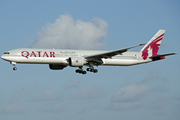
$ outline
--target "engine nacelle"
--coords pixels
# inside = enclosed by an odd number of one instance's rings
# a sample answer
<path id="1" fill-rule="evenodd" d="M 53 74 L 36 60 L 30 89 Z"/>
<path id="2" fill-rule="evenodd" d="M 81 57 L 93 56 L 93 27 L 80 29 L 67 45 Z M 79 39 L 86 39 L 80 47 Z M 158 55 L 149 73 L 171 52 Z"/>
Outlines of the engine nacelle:
<path id="1" fill-rule="evenodd" d="M 49 68 L 52 70 L 61 70 L 66 67 L 65 65 L 55 64 L 49 64 Z"/>
<path id="2" fill-rule="evenodd" d="M 86 60 L 82 57 L 70 57 L 69 60 L 69 66 L 74 67 L 80 67 L 84 65 L 85 63 L 86 65 Z"/>

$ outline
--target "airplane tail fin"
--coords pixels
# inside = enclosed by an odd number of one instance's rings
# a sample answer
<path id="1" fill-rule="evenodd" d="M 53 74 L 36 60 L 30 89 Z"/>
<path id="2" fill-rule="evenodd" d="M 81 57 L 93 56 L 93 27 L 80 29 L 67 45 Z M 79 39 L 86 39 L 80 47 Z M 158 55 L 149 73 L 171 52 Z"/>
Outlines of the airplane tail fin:
<path id="1" fill-rule="evenodd" d="M 162 40 L 165 32 L 165 30 L 159 30 L 151 39 L 141 50 L 142 53 L 142 57 L 144 60 L 148 58 L 149 57 L 153 56 L 157 56 L 158 54 L 157 53 L 158 51 Z"/>

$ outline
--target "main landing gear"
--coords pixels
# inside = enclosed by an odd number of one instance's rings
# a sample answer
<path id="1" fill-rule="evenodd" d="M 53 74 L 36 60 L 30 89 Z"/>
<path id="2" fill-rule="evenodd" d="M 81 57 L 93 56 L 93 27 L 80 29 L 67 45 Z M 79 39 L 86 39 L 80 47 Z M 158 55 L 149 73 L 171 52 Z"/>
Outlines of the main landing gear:
<path id="1" fill-rule="evenodd" d="M 78 67 L 80 68 L 78 69 L 74 72 L 82 74 L 86 74 L 87 72 L 82 69 L 82 67 Z M 87 68 L 87 71 L 95 73 L 99 72 L 97 71 L 99 70 L 92 68 L 94 67 L 89 67 L 91 68 Z"/>
<path id="2" fill-rule="evenodd" d="M 10 62 L 10 65 L 11 63 L 14 67 L 13 68 L 14 71 L 17 70 L 16 63 L 17 62 Z"/>
<path id="3" fill-rule="evenodd" d="M 86 74 L 86 71 L 83 71 L 82 67 L 78 67 L 80 68 L 78 69 L 74 72 L 82 74 Z"/>
<path id="4" fill-rule="evenodd" d="M 87 68 L 87 72 L 88 71 L 96 73 L 98 72 L 98 70 L 93 68 Z"/>

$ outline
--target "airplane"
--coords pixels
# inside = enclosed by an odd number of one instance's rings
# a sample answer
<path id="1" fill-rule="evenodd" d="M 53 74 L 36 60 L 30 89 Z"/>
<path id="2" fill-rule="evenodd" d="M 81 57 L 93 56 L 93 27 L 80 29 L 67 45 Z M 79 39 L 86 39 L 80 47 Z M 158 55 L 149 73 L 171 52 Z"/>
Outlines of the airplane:
<path id="1" fill-rule="evenodd" d="M 3 59 L 9 62 L 14 66 L 12 70 L 16 70 L 16 63 L 33 64 L 49 64 L 49 68 L 52 70 L 61 70 L 68 66 L 73 67 L 80 67 L 74 71 L 77 73 L 84 74 L 88 73 L 84 69 L 83 71 L 83 66 L 87 66 L 89 68 L 85 69 L 90 72 L 96 73 L 99 71 L 96 69 L 94 69 L 94 66 L 102 66 L 100 65 L 109 66 L 128 66 L 146 63 L 155 61 L 165 59 L 165 56 L 173 55 L 178 53 L 161 54 L 161 55 L 157 54 L 164 35 L 165 31 L 166 30 L 160 29 L 150 40 L 147 44 L 141 44 L 134 46 L 112 51 L 108 51 L 88 50 L 80 50 L 58 49 L 44 49 L 24 48 L 11 50 L 4 53 L 1 57 Z M 146 45 L 138 52 L 130 52 L 127 50 L 144 45 Z"/>

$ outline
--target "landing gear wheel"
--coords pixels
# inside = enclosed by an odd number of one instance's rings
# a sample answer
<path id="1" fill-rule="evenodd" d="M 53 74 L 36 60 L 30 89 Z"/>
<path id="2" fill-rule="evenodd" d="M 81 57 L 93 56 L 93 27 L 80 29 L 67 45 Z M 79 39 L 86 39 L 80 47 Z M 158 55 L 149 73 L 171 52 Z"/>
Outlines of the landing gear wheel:
<path id="1" fill-rule="evenodd" d="M 77 73 L 82 74 L 86 74 L 86 71 L 83 71 L 82 69 L 78 69 L 74 71 Z"/>
<path id="2" fill-rule="evenodd" d="M 79 70 L 79 73 L 83 73 L 83 70 Z"/>
<path id="3" fill-rule="evenodd" d="M 83 71 L 82 74 L 86 74 L 86 71 Z"/>
<path id="4" fill-rule="evenodd" d="M 93 72 L 96 73 L 99 71 L 96 69 L 95 68 Z"/>
<path id="5" fill-rule="evenodd" d="M 94 69 L 90 69 L 90 72 L 94 72 Z"/>
<path id="6" fill-rule="evenodd" d="M 92 69 L 88 68 L 87 67 L 87 71 L 90 71 Z"/>
<path id="7" fill-rule="evenodd" d="M 13 69 L 14 71 L 18 69 L 16 68 L 15 66 Z"/>
<path id="8" fill-rule="evenodd" d="M 74 72 L 79 73 L 79 69 L 78 69 Z"/>
<path id="9" fill-rule="evenodd" d="M 95 69 L 93 67 L 91 68 L 87 68 L 87 71 L 95 73 L 99 72 L 97 71 L 99 70 Z"/>

